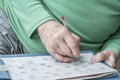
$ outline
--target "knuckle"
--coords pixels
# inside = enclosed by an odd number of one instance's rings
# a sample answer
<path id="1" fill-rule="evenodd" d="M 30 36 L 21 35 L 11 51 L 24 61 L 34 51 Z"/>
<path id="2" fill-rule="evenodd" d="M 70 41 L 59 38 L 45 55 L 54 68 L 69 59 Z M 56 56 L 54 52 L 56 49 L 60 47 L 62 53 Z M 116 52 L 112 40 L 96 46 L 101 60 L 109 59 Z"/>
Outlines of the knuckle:
<path id="1" fill-rule="evenodd" d="M 78 41 L 79 43 L 80 39 L 77 35 L 76 40 L 77 41 Z"/>

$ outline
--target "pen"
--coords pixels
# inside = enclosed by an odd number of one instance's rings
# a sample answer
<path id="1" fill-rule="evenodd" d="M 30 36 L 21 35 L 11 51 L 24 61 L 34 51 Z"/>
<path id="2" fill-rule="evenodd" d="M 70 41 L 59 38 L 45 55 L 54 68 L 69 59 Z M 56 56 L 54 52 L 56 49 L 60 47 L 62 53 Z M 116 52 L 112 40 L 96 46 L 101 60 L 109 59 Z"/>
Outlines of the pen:
<path id="1" fill-rule="evenodd" d="M 64 16 L 61 16 L 61 20 L 64 26 L 66 26 L 65 20 Z M 80 62 L 80 56 L 76 56 L 78 57 L 74 56 L 74 60 L 78 62 L 79 60 Z"/>
<path id="2" fill-rule="evenodd" d="M 64 26 L 66 26 L 64 19 L 64 16 L 61 16 L 61 20 Z"/>

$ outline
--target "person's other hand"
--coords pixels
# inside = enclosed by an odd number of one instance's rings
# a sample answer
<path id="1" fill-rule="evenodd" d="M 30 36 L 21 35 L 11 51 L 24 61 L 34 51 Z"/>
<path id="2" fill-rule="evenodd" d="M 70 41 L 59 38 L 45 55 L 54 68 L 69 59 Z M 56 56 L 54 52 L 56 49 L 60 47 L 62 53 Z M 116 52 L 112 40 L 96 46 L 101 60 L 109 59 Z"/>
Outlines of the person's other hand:
<path id="1" fill-rule="evenodd" d="M 94 56 L 93 56 L 91 60 L 93 61 L 91 62 L 98 62 L 105 61 L 109 66 L 114 67 L 116 66 L 116 62 L 117 58 L 114 52 L 107 50 L 106 51 L 102 51 L 98 53 Z"/>
<path id="2" fill-rule="evenodd" d="M 51 21 L 48 21 L 40 26 L 37 30 L 38 33 L 44 45 L 49 53 L 58 60 L 64 62 L 73 62 L 74 60 L 73 56 L 74 57 L 75 56 L 79 56 L 80 52 L 79 47 L 78 43 L 79 45 L 80 38 L 78 36 L 71 32 L 64 26 L 53 20 L 49 20 Z"/>

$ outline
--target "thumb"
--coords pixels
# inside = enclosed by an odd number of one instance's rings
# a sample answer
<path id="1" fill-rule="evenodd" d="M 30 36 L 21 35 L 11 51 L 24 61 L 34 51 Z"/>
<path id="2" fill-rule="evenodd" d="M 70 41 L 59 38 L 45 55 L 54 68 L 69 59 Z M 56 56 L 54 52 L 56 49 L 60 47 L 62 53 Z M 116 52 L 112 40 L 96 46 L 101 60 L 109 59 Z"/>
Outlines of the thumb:
<path id="1" fill-rule="evenodd" d="M 116 57 L 115 59 L 115 54 L 111 51 L 103 51 L 96 54 L 96 55 L 92 57 L 91 61 L 95 63 L 96 62 L 98 62 L 105 61 L 109 66 L 114 67 L 115 67 Z"/>
<path id="2" fill-rule="evenodd" d="M 104 54 L 100 52 L 101 53 L 98 53 L 94 56 L 91 58 L 91 60 L 93 63 L 100 62 L 105 60 L 105 54 Z"/>

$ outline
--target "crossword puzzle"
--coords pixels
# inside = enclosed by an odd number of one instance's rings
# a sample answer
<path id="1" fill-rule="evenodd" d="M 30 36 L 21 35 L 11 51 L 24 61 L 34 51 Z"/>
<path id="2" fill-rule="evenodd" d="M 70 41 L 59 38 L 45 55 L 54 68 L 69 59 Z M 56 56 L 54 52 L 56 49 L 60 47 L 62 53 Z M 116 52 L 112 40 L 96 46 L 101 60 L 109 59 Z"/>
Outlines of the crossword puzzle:
<path id="1" fill-rule="evenodd" d="M 8 67 L 10 73 L 12 78 L 12 80 L 49 80 L 62 79 L 75 77 L 82 76 L 86 76 L 101 73 L 112 71 L 114 72 L 114 70 L 109 67 L 104 65 L 100 63 L 96 63 L 96 64 L 91 63 L 90 59 L 92 56 L 92 54 L 90 53 L 84 53 L 86 54 L 81 54 L 81 56 L 76 59 L 75 62 L 69 63 L 63 63 L 56 60 L 53 57 L 49 56 L 42 56 L 26 57 L 22 57 L 18 58 L 20 57 L 14 58 L 4 58 L 2 59 L 7 67 Z"/>

